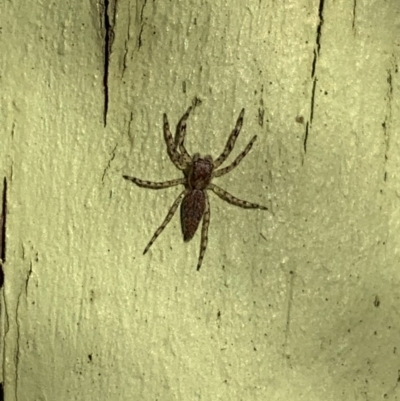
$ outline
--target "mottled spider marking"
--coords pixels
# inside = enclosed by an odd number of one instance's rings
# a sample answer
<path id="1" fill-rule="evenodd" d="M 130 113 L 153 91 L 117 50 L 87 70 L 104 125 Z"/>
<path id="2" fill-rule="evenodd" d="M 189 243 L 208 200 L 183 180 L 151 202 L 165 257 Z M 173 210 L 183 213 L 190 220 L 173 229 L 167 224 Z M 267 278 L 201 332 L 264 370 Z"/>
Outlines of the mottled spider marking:
<path id="1" fill-rule="evenodd" d="M 226 191 L 214 184 L 209 184 L 208 189 L 212 190 L 214 193 L 222 199 L 229 203 L 234 205 L 237 206 L 248 209 L 256 209 L 267 210 L 269 209 L 265 206 L 264 206 L 246 201 L 235 197 Z"/>
<path id="2" fill-rule="evenodd" d="M 158 182 L 154 182 L 143 180 L 137 178 L 124 175 L 123 174 L 123 178 L 127 180 L 131 181 L 137 185 L 137 186 L 146 188 L 155 189 L 162 189 L 167 188 L 181 184 L 185 184 L 185 178 L 170 180 L 171 181 Z"/>
<path id="3" fill-rule="evenodd" d="M 214 161 L 214 169 L 217 169 L 227 158 L 231 152 L 234 147 L 236 140 L 240 133 L 243 123 L 243 121 L 245 109 L 243 108 L 240 113 L 235 126 L 228 139 L 224 149 L 220 156 Z"/>
<path id="4" fill-rule="evenodd" d="M 212 178 L 226 174 L 235 168 L 249 152 L 256 139 L 255 135 L 245 148 L 228 167 L 219 170 L 215 169 L 224 162 L 231 152 L 242 127 L 244 114 L 244 108 L 240 113 L 234 129 L 230 135 L 223 151 L 214 163 L 211 156 L 201 157 L 198 153 L 191 157 L 184 147 L 186 131 L 186 121 L 192 108 L 190 106 L 177 125 L 175 139 L 171 134 L 166 114 L 164 114 L 164 136 L 169 157 L 176 167 L 183 172 L 184 178 L 162 182 L 151 182 L 128 176 L 122 176 L 141 187 L 156 189 L 161 189 L 181 184 L 186 187 L 175 200 L 162 224 L 158 228 L 143 252 L 145 254 L 170 221 L 181 203 L 181 224 L 185 242 L 189 240 L 194 236 L 202 218 L 202 225 L 200 247 L 197 270 L 200 269 L 208 243 L 208 230 L 210 219 L 210 208 L 207 190 L 212 190 L 217 196 L 233 205 L 248 209 L 255 209 L 268 210 L 267 207 L 236 198 L 225 190 L 211 183 Z"/>
<path id="5" fill-rule="evenodd" d="M 189 190 L 182 201 L 181 208 L 181 225 L 183 237 L 185 242 L 187 242 L 192 239 L 204 214 L 206 207 L 206 191 L 197 189 Z"/>

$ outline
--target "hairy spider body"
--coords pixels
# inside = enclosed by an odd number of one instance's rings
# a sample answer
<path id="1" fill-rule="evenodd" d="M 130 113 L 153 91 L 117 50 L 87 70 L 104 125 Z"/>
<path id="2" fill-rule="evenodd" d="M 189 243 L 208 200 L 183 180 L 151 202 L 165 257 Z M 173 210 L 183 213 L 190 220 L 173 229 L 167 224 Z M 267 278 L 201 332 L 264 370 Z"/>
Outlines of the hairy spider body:
<path id="1" fill-rule="evenodd" d="M 186 133 L 186 122 L 193 107 L 189 107 L 178 123 L 174 139 L 171 134 L 166 113 L 163 117 L 164 127 L 164 138 L 166 142 L 168 155 L 176 167 L 183 172 L 184 178 L 161 182 L 146 181 L 130 176 L 122 176 L 126 179 L 131 181 L 140 187 L 155 189 L 162 189 L 182 184 L 185 188 L 175 200 L 163 222 L 156 231 L 143 252 L 145 254 L 173 217 L 180 203 L 181 205 L 181 225 L 184 241 L 189 241 L 194 235 L 201 221 L 203 221 L 202 225 L 200 249 L 197 270 L 201 267 L 208 241 L 208 229 L 210 218 L 210 208 L 207 190 L 211 190 L 218 196 L 229 203 L 243 208 L 267 210 L 267 207 L 236 198 L 221 188 L 211 183 L 212 179 L 228 173 L 235 168 L 248 153 L 256 139 L 255 135 L 246 147 L 228 167 L 218 169 L 231 153 L 242 126 L 244 114 L 244 108 L 240 113 L 235 126 L 229 137 L 224 149 L 220 156 L 214 162 L 211 156 L 200 157 L 198 153 L 191 157 L 184 146 L 184 141 Z"/>
<path id="2" fill-rule="evenodd" d="M 204 158 L 201 158 L 197 153 L 193 157 L 193 163 L 189 166 L 188 171 L 184 173 L 187 178 L 186 187 L 188 191 L 181 204 L 181 225 L 184 241 L 186 242 L 193 238 L 206 209 L 206 195 L 205 191 L 211 181 L 213 167 L 211 155 Z"/>
<path id="3" fill-rule="evenodd" d="M 204 190 L 196 189 L 191 189 L 185 196 L 181 204 L 181 225 L 184 241 L 187 242 L 192 239 L 195 233 L 204 214 L 206 205 L 206 196 Z"/>

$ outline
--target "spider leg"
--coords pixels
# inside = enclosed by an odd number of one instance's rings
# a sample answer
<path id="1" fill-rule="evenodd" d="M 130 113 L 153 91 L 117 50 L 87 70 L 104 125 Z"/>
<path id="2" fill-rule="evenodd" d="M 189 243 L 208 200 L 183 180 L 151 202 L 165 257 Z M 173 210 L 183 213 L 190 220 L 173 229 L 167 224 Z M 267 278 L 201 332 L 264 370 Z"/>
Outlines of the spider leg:
<path id="1" fill-rule="evenodd" d="M 213 177 L 219 177 L 223 175 L 228 173 L 236 167 L 249 152 L 251 149 L 254 143 L 258 136 L 254 136 L 246 147 L 236 158 L 230 165 L 222 169 L 213 172 Z"/>
<path id="2" fill-rule="evenodd" d="M 201 267 L 205 252 L 207 247 L 208 239 L 208 230 L 210 219 L 210 208 L 208 195 L 206 191 L 204 191 L 205 193 L 206 205 L 203 218 L 201 237 L 199 257 L 197 267 L 197 271 L 199 271 Z"/>
<path id="3" fill-rule="evenodd" d="M 176 129 L 175 140 L 175 148 L 179 148 L 184 163 L 189 163 L 191 162 L 191 158 L 184 145 L 184 142 L 186 134 L 186 123 L 190 113 L 192 110 L 192 106 L 190 106 L 180 120 L 178 124 Z"/>
<path id="4" fill-rule="evenodd" d="M 146 188 L 155 189 L 162 189 L 174 186 L 185 183 L 185 178 L 176 179 L 163 182 L 153 182 L 139 179 L 134 177 L 123 175 L 123 177 L 127 180 L 131 181 L 137 185 L 137 186 Z"/>
<path id="5" fill-rule="evenodd" d="M 181 192 L 181 193 L 174 202 L 169 211 L 166 217 L 163 222 L 156 231 L 148 244 L 145 249 L 143 253 L 144 254 L 146 254 L 149 249 L 170 221 L 175 213 L 182 199 L 186 194 L 189 191 L 185 189 L 185 190 Z"/>
<path id="6" fill-rule="evenodd" d="M 240 207 L 248 209 L 255 209 L 267 210 L 269 209 L 265 206 L 259 205 L 260 204 L 251 203 L 247 201 L 239 199 L 235 197 L 226 191 L 214 184 L 209 184 L 208 189 L 212 190 L 219 197 L 227 202 Z"/>
<path id="7" fill-rule="evenodd" d="M 245 109 L 243 108 L 240 113 L 235 126 L 229 137 L 224 149 L 220 156 L 215 160 L 214 165 L 214 169 L 218 168 L 227 158 L 231 152 L 235 144 L 237 138 L 239 134 L 242 127 Z"/>
<path id="8" fill-rule="evenodd" d="M 170 131 L 168 119 L 166 114 L 164 112 L 163 119 L 163 127 L 164 137 L 167 147 L 167 152 L 171 160 L 176 167 L 181 170 L 184 170 L 186 166 L 182 163 L 181 158 L 181 156 L 177 150 L 176 145 L 175 147 L 174 139 Z"/>

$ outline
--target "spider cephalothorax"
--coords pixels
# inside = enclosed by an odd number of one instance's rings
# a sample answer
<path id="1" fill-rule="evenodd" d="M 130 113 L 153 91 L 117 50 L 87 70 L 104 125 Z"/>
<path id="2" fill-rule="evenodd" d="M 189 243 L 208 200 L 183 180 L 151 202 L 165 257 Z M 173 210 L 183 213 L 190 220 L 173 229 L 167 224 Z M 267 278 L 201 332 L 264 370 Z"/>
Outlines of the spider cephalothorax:
<path id="1" fill-rule="evenodd" d="M 244 108 L 240 113 L 234 129 L 230 135 L 223 151 L 214 162 L 211 156 L 202 157 L 196 153 L 191 158 L 184 145 L 186 130 L 186 122 L 193 107 L 189 107 L 178 123 L 176 130 L 175 139 L 171 134 L 166 114 L 164 114 L 164 138 L 166 142 L 168 155 L 176 167 L 184 173 L 183 178 L 162 182 L 151 182 L 128 176 L 122 176 L 141 187 L 156 189 L 166 188 L 182 184 L 185 188 L 174 202 L 161 226 L 157 229 L 144 251 L 144 255 L 169 222 L 181 202 L 181 224 L 184 241 L 189 241 L 194 235 L 201 220 L 203 220 L 201 238 L 200 253 L 196 270 L 200 269 L 208 241 L 208 229 L 210 217 L 210 208 L 207 190 L 211 190 L 222 199 L 232 204 L 243 208 L 267 210 L 267 207 L 238 199 L 216 185 L 211 183 L 212 179 L 226 174 L 236 167 L 247 154 L 256 140 L 255 135 L 247 146 L 230 165 L 222 169 L 218 169 L 227 158 L 231 152 L 242 127 L 244 114 Z"/>
<path id="2" fill-rule="evenodd" d="M 189 164 L 187 171 L 185 175 L 187 178 L 187 184 L 188 188 L 193 189 L 198 189 L 205 190 L 210 183 L 212 178 L 213 166 L 213 162 L 211 156 L 206 156 L 202 159 L 199 154 L 195 154 L 192 159 L 192 163 Z"/>

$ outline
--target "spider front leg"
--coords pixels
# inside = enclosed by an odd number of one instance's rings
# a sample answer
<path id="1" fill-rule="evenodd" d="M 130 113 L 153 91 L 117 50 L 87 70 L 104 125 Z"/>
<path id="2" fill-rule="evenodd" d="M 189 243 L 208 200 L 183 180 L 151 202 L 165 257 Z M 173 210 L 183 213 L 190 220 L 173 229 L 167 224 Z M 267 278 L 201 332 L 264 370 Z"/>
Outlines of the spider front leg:
<path id="1" fill-rule="evenodd" d="M 209 184 L 208 189 L 212 190 L 214 193 L 222 199 L 229 203 L 242 208 L 251 209 L 256 209 L 267 210 L 269 209 L 265 206 L 264 206 L 246 201 L 235 197 L 226 191 L 214 184 Z"/>
<path id="2" fill-rule="evenodd" d="M 123 175 L 123 178 L 127 180 L 131 181 L 137 185 L 137 186 L 146 188 L 155 189 L 162 189 L 174 186 L 185 183 L 185 178 L 178 179 L 166 181 L 164 182 L 153 182 L 139 179 L 134 177 Z"/>
<path id="3" fill-rule="evenodd" d="M 245 109 L 243 108 L 240 113 L 235 126 L 229 137 L 224 149 L 220 156 L 215 160 L 214 165 L 214 169 L 218 168 L 227 158 L 231 152 L 234 146 L 243 124 L 243 121 Z"/>
<path id="4" fill-rule="evenodd" d="M 178 124 L 176 129 L 175 140 L 175 148 L 179 148 L 183 162 L 187 164 L 191 162 L 191 158 L 184 145 L 184 142 L 186 134 L 186 127 L 187 127 L 186 123 L 190 113 L 192 109 L 192 106 L 190 106 L 180 120 Z"/>
<path id="5" fill-rule="evenodd" d="M 169 211 L 166 217 L 163 222 L 160 226 L 156 231 L 148 244 L 145 249 L 143 253 L 144 254 L 146 254 L 149 249 L 170 221 L 175 213 L 180 203 L 183 198 L 188 192 L 189 191 L 185 189 L 185 190 L 181 192 L 181 193 L 174 202 Z"/>
<path id="6" fill-rule="evenodd" d="M 181 160 L 181 156 L 177 149 L 175 145 L 174 139 L 170 131 L 168 119 L 166 114 L 164 112 L 163 119 L 163 127 L 164 137 L 167 147 L 167 152 L 170 158 L 173 163 L 178 169 L 183 170 L 186 168 L 186 164 Z"/>
<path id="7" fill-rule="evenodd" d="M 201 237 L 199 257 L 197 267 L 197 271 L 199 271 L 201 267 L 205 252 L 207 247 L 208 239 L 208 230 L 210 219 L 210 208 L 208 195 L 206 190 L 205 192 L 204 190 L 206 203 L 203 219 Z"/>
<path id="8" fill-rule="evenodd" d="M 236 167 L 247 154 L 248 154 L 258 136 L 254 136 L 250 142 L 246 147 L 236 158 L 230 165 L 224 168 L 217 171 L 214 170 L 213 175 L 213 177 L 219 177 L 223 175 L 228 173 Z"/>

